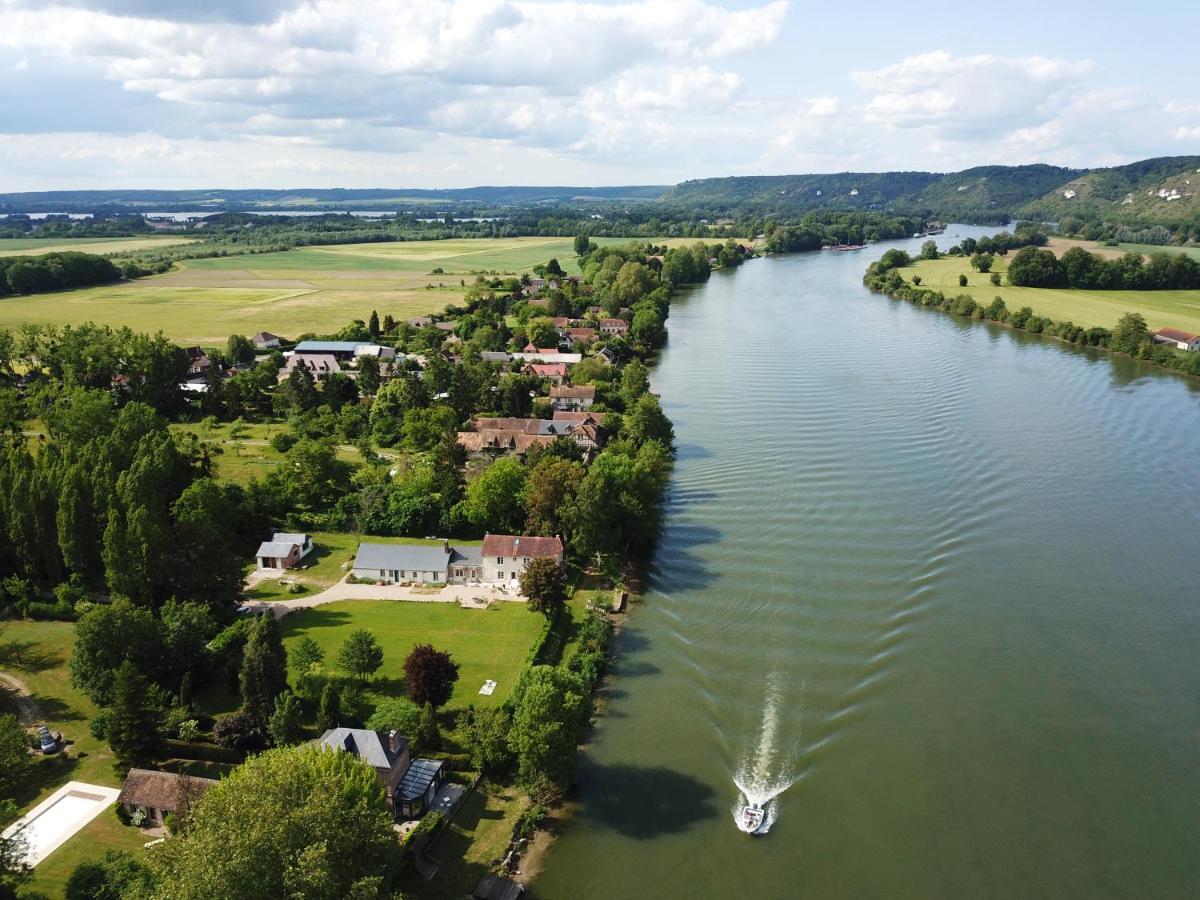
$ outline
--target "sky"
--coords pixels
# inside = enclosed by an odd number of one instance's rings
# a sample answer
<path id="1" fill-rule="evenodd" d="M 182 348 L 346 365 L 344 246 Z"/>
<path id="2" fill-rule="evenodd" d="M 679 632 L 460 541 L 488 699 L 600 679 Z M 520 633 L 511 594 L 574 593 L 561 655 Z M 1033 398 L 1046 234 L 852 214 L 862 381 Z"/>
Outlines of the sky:
<path id="1" fill-rule="evenodd" d="M 1200 3 L 1157 2 L 1152 15 L 1140 15 L 1126 3 L 1012 0 L 1000 5 L 754 0 L 257 0 L 0 0 L 0 191 L 152 188 L 461 187 L 485 184 L 574 185 L 673 184 L 687 179 L 731 175 L 916 169 L 948 172 L 975 165 L 1043 162 L 1076 167 L 1112 165 L 1148 157 L 1200 153 L 1200 98 L 1195 89 L 1195 46 Z"/>

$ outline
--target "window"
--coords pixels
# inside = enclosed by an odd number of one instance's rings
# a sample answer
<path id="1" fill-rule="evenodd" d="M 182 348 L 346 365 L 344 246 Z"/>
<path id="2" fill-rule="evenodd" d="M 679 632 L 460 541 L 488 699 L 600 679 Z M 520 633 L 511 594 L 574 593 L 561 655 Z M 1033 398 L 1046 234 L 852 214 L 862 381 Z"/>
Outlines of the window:
<path id="1" fill-rule="evenodd" d="M 504 558 L 502 557 L 498 557 L 497 560 L 497 564 L 499 565 L 503 565 L 504 563 Z"/>

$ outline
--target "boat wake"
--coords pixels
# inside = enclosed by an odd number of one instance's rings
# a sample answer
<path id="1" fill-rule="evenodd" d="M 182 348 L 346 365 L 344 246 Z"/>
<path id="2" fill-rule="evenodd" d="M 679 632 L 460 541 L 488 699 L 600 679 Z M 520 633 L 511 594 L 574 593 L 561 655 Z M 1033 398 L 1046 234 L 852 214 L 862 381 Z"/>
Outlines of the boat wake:
<path id="1" fill-rule="evenodd" d="M 773 672 L 768 681 L 761 724 L 757 737 L 757 742 L 747 746 L 732 778 L 740 793 L 731 809 L 735 822 L 741 830 L 756 834 L 766 834 L 778 817 L 778 799 L 798 778 L 795 763 L 795 747 L 781 745 L 779 736 L 782 695 L 777 678 Z M 757 807 L 762 810 L 761 823 L 754 827 L 760 816 L 753 810 Z"/>

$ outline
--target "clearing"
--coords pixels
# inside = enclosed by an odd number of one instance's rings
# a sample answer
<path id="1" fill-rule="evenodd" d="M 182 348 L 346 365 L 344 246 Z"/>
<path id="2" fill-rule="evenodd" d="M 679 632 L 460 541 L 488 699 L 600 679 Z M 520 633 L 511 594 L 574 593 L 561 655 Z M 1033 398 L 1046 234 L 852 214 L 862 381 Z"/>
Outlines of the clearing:
<path id="1" fill-rule="evenodd" d="M 459 678 L 446 710 L 461 709 L 469 705 L 498 706 L 506 699 L 545 620 L 518 603 L 499 603 L 486 610 L 460 608 L 454 604 L 383 601 L 346 601 L 298 611 L 279 621 L 286 647 L 292 645 L 303 635 L 308 635 L 325 651 L 326 669 L 336 669 L 337 652 L 351 632 L 362 628 L 372 632 L 384 650 L 383 667 L 367 684 L 367 694 L 372 700 L 404 695 L 403 661 L 416 644 L 431 643 L 436 649 L 448 652 L 459 666 Z M 477 693 L 488 678 L 498 682 L 498 687 L 491 697 Z"/>
<path id="2" fill-rule="evenodd" d="M 72 251 L 104 255 L 120 252 L 153 250 L 181 244 L 193 243 L 200 239 L 187 237 L 149 237 L 75 238 L 26 238 L 0 239 L 0 256 L 36 255 L 53 252 Z"/>
<path id="3" fill-rule="evenodd" d="M 246 423 L 234 438 L 233 423 L 215 423 L 210 426 L 202 423 L 174 423 L 169 426 L 173 433 L 195 435 L 212 448 L 213 477 L 245 485 L 255 479 L 261 480 L 282 464 L 285 456 L 270 445 L 270 438 L 277 433 L 289 431 L 287 423 Z M 338 459 L 355 464 L 365 462 L 357 449 L 348 445 L 339 445 L 336 451 Z M 385 448 L 384 455 L 392 455 Z M 37 432 L 25 432 L 29 436 Z"/>
<path id="4" fill-rule="evenodd" d="M 968 294 L 985 307 L 997 296 L 1002 297 L 1010 311 L 1027 305 L 1037 314 L 1062 322 L 1070 321 L 1082 326 L 1112 328 L 1124 313 L 1137 312 L 1143 316 L 1151 330 L 1172 326 L 1193 333 L 1200 333 L 1200 291 L 1101 291 L 1047 288 L 1012 287 L 1006 283 L 996 287 L 990 283 L 990 275 L 973 271 L 967 257 L 949 257 L 936 260 L 919 260 L 912 266 L 898 270 L 907 282 L 915 275 L 921 276 L 922 286 L 942 291 L 950 296 Z M 996 256 L 993 269 L 1004 275 L 1008 261 Z M 969 278 L 967 287 L 959 287 L 959 277 L 963 273 Z"/>

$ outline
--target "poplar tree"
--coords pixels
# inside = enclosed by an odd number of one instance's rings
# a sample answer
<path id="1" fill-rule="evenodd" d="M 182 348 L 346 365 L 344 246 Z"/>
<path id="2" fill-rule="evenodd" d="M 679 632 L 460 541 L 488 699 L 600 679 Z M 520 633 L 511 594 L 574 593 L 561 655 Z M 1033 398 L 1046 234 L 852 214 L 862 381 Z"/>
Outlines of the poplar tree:
<path id="1" fill-rule="evenodd" d="M 286 670 L 286 652 L 283 646 L 277 623 L 273 615 L 257 615 L 251 628 L 244 651 L 241 675 L 241 686 L 244 711 L 258 728 L 265 728 L 274 708 L 275 698 L 287 689 Z"/>
<path id="2" fill-rule="evenodd" d="M 108 741 L 119 764 L 124 767 L 151 761 L 160 748 L 160 737 L 158 727 L 159 711 L 150 700 L 150 683 L 130 660 L 125 660 L 117 669 L 114 684 L 108 731 Z"/>

